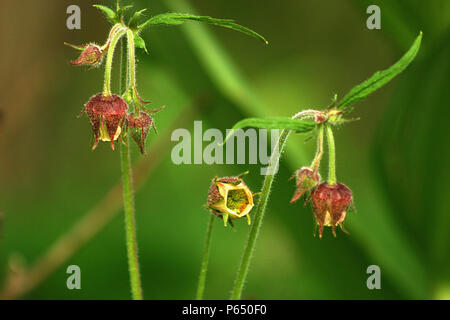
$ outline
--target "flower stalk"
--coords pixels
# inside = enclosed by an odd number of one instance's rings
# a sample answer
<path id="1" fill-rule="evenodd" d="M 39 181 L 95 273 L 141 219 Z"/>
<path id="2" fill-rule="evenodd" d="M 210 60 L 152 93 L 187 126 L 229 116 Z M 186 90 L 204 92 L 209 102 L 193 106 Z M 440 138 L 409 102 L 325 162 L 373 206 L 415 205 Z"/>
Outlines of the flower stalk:
<path id="1" fill-rule="evenodd" d="M 121 163 L 123 187 L 123 195 L 125 218 L 125 222 L 126 240 L 128 263 L 130 277 L 131 291 L 133 300 L 142 300 L 143 298 L 138 258 L 138 252 L 136 234 L 135 209 L 134 204 L 134 195 L 129 147 L 129 135 L 126 135 L 124 144 L 121 144 L 120 152 L 121 156 Z M 126 88 L 129 70 L 126 69 L 127 65 L 126 46 L 124 41 L 122 41 L 121 50 L 121 72 L 120 91 Z"/>
<path id="2" fill-rule="evenodd" d="M 291 130 L 284 129 L 281 134 L 270 159 L 270 164 L 269 173 L 265 176 L 259 202 L 257 206 L 253 224 L 250 231 L 247 243 L 245 247 L 244 251 L 231 295 L 231 300 L 237 300 L 241 299 L 243 288 L 245 283 L 254 249 L 255 249 L 256 241 L 261 227 L 274 178 L 277 171 L 276 169 L 279 164 L 279 160 Z"/>
<path id="3" fill-rule="evenodd" d="M 315 156 L 313 160 L 311 165 L 311 169 L 316 172 L 318 172 L 320 164 L 323 154 L 323 145 L 324 131 L 324 127 L 321 123 L 318 127 L 317 147 L 316 155 Z"/>
<path id="4" fill-rule="evenodd" d="M 203 300 L 206 280 L 206 278 L 211 248 L 211 243 L 212 233 L 214 222 L 216 218 L 212 213 L 211 215 L 208 224 L 206 235 L 205 243 L 202 260 L 200 273 L 197 290 L 196 295 L 196 300 Z"/>
<path id="5" fill-rule="evenodd" d="M 336 184 L 337 181 L 336 176 L 335 153 L 335 145 L 333 133 L 331 126 L 327 124 L 326 127 L 327 132 L 327 136 L 329 155 L 329 170 L 328 185 L 332 186 Z"/>
<path id="6" fill-rule="evenodd" d="M 103 95 L 107 97 L 112 95 L 111 90 L 111 81 L 112 65 L 115 48 L 118 42 L 122 36 L 126 33 L 126 29 L 119 25 L 118 27 L 114 26 L 115 31 L 111 33 L 112 37 L 110 41 L 107 53 L 105 68 L 104 80 Z"/>
<path id="7" fill-rule="evenodd" d="M 129 70 L 128 84 L 127 91 L 132 89 L 132 94 L 134 102 L 135 101 L 137 101 L 135 92 L 136 90 L 136 75 L 135 54 L 135 49 L 134 36 L 132 30 L 128 29 L 127 31 L 128 51 L 128 72 Z M 136 108 L 136 111 L 139 116 L 139 108 Z"/>

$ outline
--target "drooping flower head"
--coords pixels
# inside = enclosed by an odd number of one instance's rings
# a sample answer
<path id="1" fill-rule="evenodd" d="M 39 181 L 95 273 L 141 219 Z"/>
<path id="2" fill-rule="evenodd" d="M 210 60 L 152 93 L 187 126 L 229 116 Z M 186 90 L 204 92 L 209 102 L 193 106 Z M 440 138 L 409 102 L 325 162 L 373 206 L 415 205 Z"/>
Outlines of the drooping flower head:
<path id="1" fill-rule="evenodd" d="M 293 197 L 290 202 L 292 203 L 296 202 L 299 198 L 312 189 L 319 183 L 320 179 L 320 174 L 316 171 L 315 171 L 308 167 L 303 167 L 295 172 L 294 176 L 296 180 L 296 185 L 297 189 Z"/>
<path id="2" fill-rule="evenodd" d="M 146 111 L 140 111 L 138 116 L 133 113 L 128 114 L 127 119 L 127 130 L 129 130 L 133 139 L 139 147 L 142 154 L 146 154 L 145 147 L 145 142 L 149 131 L 151 127 L 156 131 L 154 120 L 150 115 L 159 111 L 164 108 L 164 106 L 158 109 L 154 110 L 143 109 Z"/>
<path id="3" fill-rule="evenodd" d="M 92 150 L 93 150 L 97 147 L 99 140 L 111 142 L 111 147 L 114 151 L 114 141 L 120 137 L 122 130 L 123 123 L 126 118 L 128 108 L 127 104 L 120 96 L 113 94 L 109 96 L 105 96 L 101 93 L 91 97 L 82 112 L 86 111 L 91 123 L 94 134 L 95 141 Z"/>
<path id="4" fill-rule="evenodd" d="M 249 214 L 254 205 L 254 201 L 253 199 L 254 195 L 241 178 L 244 174 L 234 177 L 230 177 L 214 178 L 209 190 L 207 207 L 217 216 L 223 218 L 225 227 L 227 225 L 228 219 L 237 219 L 247 216 L 249 226 L 251 222 Z"/>
<path id="5" fill-rule="evenodd" d="M 137 144 L 142 154 L 145 154 L 145 141 L 151 126 L 154 126 L 153 118 L 149 115 L 143 112 L 137 117 L 132 113 L 127 116 L 127 128 L 131 133 L 132 138 Z"/>
<path id="6" fill-rule="evenodd" d="M 103 49 L 99 46 L 95 44 L 90 44 L 83 46 L 79 46 L 69 45 L 79 50 L 82 50 L 82 52 L 78 59 L 69 62 L 71 65 L 82 66 L 84 65 L 96 67 L 96 66 L 100 65 L 103 59 L 106 50 L 101 50 Z"/>
<path id="7" fill-rule="evenodd" d="M 324 182 L 315 187 L 311 194 L 312 205 L 317 225 L 320 227 L 319 236 L 321 239 L 323 232 L 323 226 L 331 226 L 333 235 L 336 236 L 335 228 L 338 224 L 345 233 L 346 231 L 343 225 L 349 207 L 353 202 L 353 198 L 351 190 L 348 187 L 341 183 L 337 183 L 333 185 L 329 185 L 328 182 Z"/>

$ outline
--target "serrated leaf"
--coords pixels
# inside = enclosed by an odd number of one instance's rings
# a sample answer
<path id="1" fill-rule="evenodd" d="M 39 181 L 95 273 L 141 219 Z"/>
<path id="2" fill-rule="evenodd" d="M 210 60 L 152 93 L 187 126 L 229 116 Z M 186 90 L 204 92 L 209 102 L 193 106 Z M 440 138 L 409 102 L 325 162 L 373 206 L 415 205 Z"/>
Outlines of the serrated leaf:
<path id="1" fill-rule="evenodd" d="M 134 33 L 134 39 L 135 47 L 144 49 L 145 52 L 148 53 L 146 46 L 145 40 L 138 34 L 136 33 Z"/>
<path id="2" fill-rule="evenodd" d="M 316 125 L 313 121 L 296 119 L 283 117 L 276 117 L 272 118 L 247 118 L 237 122 L 229 132 L 225 138 L 224 143 L 233 135 L 236 130 L 241 129 L 247 127 L 251 127 L 267 129 L 282 129 L 293 130 L 299 133 L 309 132 L 309 131 L 313 130 Z"/>
<path id="3" fill-rule="evenodd" d="M 414 59 L 420 47 L 422 36 L 422 31 L 412 45 L 402 58 L 389 68 L 385 70 L 377 72 L 368 79 L 367 80 L 351 89 L 337 105 L 337 109 L 343 109 L 345 113 L 347 113 L 352 110 L 351 105 L 367 97 L 368 95 L 377 90 L 387 83 L 404 70 Z"/>
<path id="4" fill-rule="evenodd" d="M 103 15 L 104 14 L 108 21 L 109 21 L 114 24 L 118 22 L 117 14 L 110 8 L 102 5 L 99 5 L 95 4 L 93 6 L 102 11 Z"/>
<path id="5" fill-rule="evenodd" d="M 223 27 L 238 31 L 254 37 L 259 39 L 265 43 L 268 44 L 267 40 L 264 37 L 252 30 L 235 23 L 234 20 L 228 19 L 218 19 L 207 16 L 200 16 L 188 14 L 176 13 L 166 13 L 164 14 L 157 15 L 149 19 L 138 27 L 138 30 L 142 30 L 146 27 L 154 25 L 179 25 L 187 21 L 193 21 L 202 22 Z"/>
<path id="6" fill-rule="evenodd" d="M 136 11 L 130 19 L 128 23 L 128 27 L 132 29 L 137 29 L 138 27 L 139 20 L 142 15 L 147 9 L 141 9 L 143 10 Z"/>

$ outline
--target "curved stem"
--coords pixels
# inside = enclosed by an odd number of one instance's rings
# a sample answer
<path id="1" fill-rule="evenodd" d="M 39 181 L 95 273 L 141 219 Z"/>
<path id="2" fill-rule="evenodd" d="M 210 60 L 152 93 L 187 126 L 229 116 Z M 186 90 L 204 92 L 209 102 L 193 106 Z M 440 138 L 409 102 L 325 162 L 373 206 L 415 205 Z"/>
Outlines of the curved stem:
<path id="1" fill-rule="evenodd" d="M 137 116 L 139 116 L 141 102 L 139 98 L 137 93 L 136 82 L 136 69 L 135 48 L 134 35 L 132 30 L 128 29 L 127 31 L 128 49 L 128 69 L 129 73 L 128 78 L 128 85 L 127 90 L 131 90 L 131 95 L 134 102 L 135 110 Z"/>
<path id="2" fill-rule="evenodd" d="M 114 34 L 110 42 L 108 49 L 105 66 L 104 84 L 103 93 L 104 96 L 111 96 L 111 79 L 112 65 L 115 48 L 120 38 L 125 34 L 126 30 L 127 29 L 119 28 L 118 29 Z"/>
<path id="3" fill-rule="evenodd" d="M 300 112 L 299 112 L 293 116 L 293 118 L 298 119 L 314 118 L 316 116 L 321 114 L 323 112 L 321 112 L 317 110 L 309 109 L 308 110 L 304 110 Z"/>
<path id="4" fill-rule="evenodd" d="M 117 30 L 121 28 L 121 24 L 115 24 L 111 29 L 108 36 L 106 43 L 101 47 L 102 52 L 103 51 L 109 48 L 111 41 L 113 37 Z"/>
<path id="5" fill-rule="evenodd" d="M 216 217 L 212 214 L 211 214 L 207 229 L 206 235 L 205 246 L 204 248 L 202 261 L 200 274 L 199 278 L 197 291 L 196 296 L 196 300 L 203 300 L 204 294 L 205 285 L 209 259 L 210 255 L 211 242 L 211 238 L 214 221 Z"/>
<path id="6" fill-rule="evenodd" d="M 317 172 L 319 168 L 321 159 L 322 159 L 323 153 L 323 144 L 324 130 L 324 126 L 321 124 L 320 123 L 318 130 L 319 130 L 318 134 L 317 143 L 317 149 L 316 154 L 311 165 L 312 170 Z"/>
<path id="7" fill-rule="evenodd" d="M 231 296 L 231 299 L 236 300 L 240 299 L 248 272 L 250 261 L 252 257 L 256 242 L 262 223 L 271 188 L 279 163 L 280 156 L 283 150 L 288 137 L 291 131 L 286 129 L 282 131 L 277 144 L 271 156 L 270 163 L 269 174 L 266 175 L 264 180 L 259 203 L 256 208 L 255 219 L 250 231 L 248 240 L 246 245 L 244 251 Z"/>
<path id="8" fill-rule="evenodd" d="M 329 170 L 328 185 L 335 185 L 337 181 L 336 177 L 335 158 L 335 145 L 334 138 L 331 126 L 330 125 L 326 125 L 329 154 Z"/>
<path id="9" fill-rule="evenodd" d="M 132 297 L 135 300 L 143 300 L 138 258 L 138 253 L 136 235 L 135 210 L 134 205 L 134 193 L 133 188 L 130 156 L 129 147 L 129 135 L 126 135 L 125 144 L 121 144 L 121 150 L 120 148 L 121 158 L 122 175 L 123 185 L 123 196 L 125 216 L 126 243 L 127 249 L 128 263 L 130 278 Z M 125 73 L 126 63 L 126 53 L 125 43 L 123 40 L 122 44 L 121 75 L 121 84 L 120 93 L 126 85 L 127 78 Z"/>
<path id="10" fill-rule="evenodd" d="M 127 30 L 128 50 L 128 65 L 129 77 L 129 81 L 128 85 L 132 87 L 134 89 L 136 86 L 135 57 L 135 48 L 134 37 L 133 32 L 129 29 Z"/>

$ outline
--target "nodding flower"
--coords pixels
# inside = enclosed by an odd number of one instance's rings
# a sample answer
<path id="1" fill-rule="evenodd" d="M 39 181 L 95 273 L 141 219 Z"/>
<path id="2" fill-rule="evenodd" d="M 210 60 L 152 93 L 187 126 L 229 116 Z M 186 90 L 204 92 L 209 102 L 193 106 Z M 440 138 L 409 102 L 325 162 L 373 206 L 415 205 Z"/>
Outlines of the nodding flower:
<path id="1" fill-rule="evenodd" d="M 296 180 L 296 186 L 297 188 L 293 197 L 290 202 L 293 203 L 297 201 L 301 197 L 315 187 L 320 181 L 320 174 L 312 169 L 308 167 L 303 167 L 295 172 L 294 176 Z"/>
<path id="2" fill-rule="evenodd" d="M 231 219 L 238 219 L 243 217 L 247 217 L 248 223 L 250 226 L 251 222 L 249 214 L 254 205 L 253 197 L 255 196 L 242 179 L 242 176 L 249 172 L 245 173 L 235 177 L 223 177 L 221 178 L 215 177 L 212 182 L 208 194 L 208 201 L 207 206 L 211 211 L 214 214 L 224 220 L 224 225 L 227 226 L 228 220 L 233 227 Z"/>
<path id="3" fill-rule="evenodd" d="M 348 208 L 353 204 L 353 198 L 351 190 L 348 187 L 341 183 L 337 183 L 333 185 L 329 185 L 328 182 L 324 182 L 315 187 L 311 194 L 312 204 L 317 226 L 319 226 L 319 237 L 322 238 L 323 230 L 323 226 L 331 226 L 333 235 L 336 237 L 335 226 L 339 225 L 344 232 L 348 233 L 344 228 L 343 223 L 346 217 Z"/>
<path id="4" fill-rule="evenodd" d="M 79 50 L 82 50 L 82 52 L 78 58 L 78 59 L 68 62 L 72 65 L 79 66 L 84 66 L 82 65 L 95 67 L 100 65 L 107 50 L 102 48 L 95 44 L 90 44 L 83 46 L 76 46 L 67 44 Z"/>
<path id="5" fill-rule="evenodd" d="M 113 94 L 109 96 L 104 96 L 102 92 L 93 96 L 87 103 L 79 116 L 85 111 L 86 111 L 91 123 L 94 134 L 95 141 L 92 150 L 93 150 L 97 147 L 99 140 L 104 141 L 110 141 L 112 150 L 114 150 L 114 141 L 121 137 L 122 129 L 127 113 L 128 108 L 127 104 L 120 96 Z"/>
<path id="6" fill-rule="evenodd" d="M 133 139 L 139 147 L 142 154 L 146 154 L 145 147 L 145 142 L 149 131 L 151 127 L 157 132 L 155 126 L 154 119 L 148 113 L 156 113 L 164 108 L 164 106 L 160 108 L 155 110 L 148 110 L 139 112 L 139 115 L 136 115 L 133 113 L 128 114 L 127 119 L 127 131 L 129 130 Z"/>

